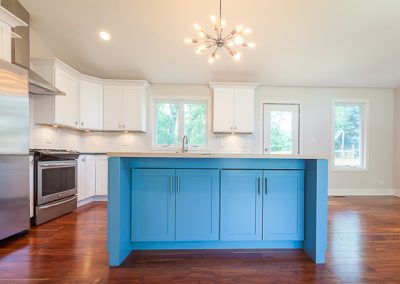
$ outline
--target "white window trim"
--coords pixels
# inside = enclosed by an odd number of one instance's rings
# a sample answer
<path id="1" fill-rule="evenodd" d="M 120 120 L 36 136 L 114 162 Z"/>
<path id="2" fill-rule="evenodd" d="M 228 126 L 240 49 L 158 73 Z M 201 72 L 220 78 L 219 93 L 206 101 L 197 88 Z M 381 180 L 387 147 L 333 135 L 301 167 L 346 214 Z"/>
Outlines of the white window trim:
<path id="1" fill-rule="evenodd" d="M 369 127 L 369 100 L 357 99 L 332 99 L 331 116 L 331 137 L 330 141 L 331 161 L 331 172 L 369 172 L 369 137 L 368 133 Z M 334 141 L 335 133 L 335 105 L 339 103 L 346 104 L 356 104 L 363 105 L 362 121 L 362 125 L 361 129 L 362 133 L 362 139 L 363 143 L 361 143 L 362 151 L 362 165 L 357 167 L 343 166 L 335 166 L 335 145 Z"/>
<path id="2" fill-rule="evenodd" d="M 200 103 L 205 105 L 205 139 L 205 144 L 202 145 L 190 144 L 190 136 L 188 146 L 190 150 L 208 150 L 208 141 L 209 119 L 208 112 L 209 106 L 209 101 L 203 98 L 185 99 L 180 99 L 164 97 L 155 97 L 152 102 L 152 113 L 153 121 L 152 123 L 153 127 L 152 144 L 152 148 L 156 150 L 173 151 L 179 151 L 182 147 L 182 141 L 184 133 L 184 104 Z M 178 144 L 164 145 L 156 144 L 156 135 L 158 119 L 157 118 L 157 113 L 155 109 L 157 103 L 174 103 L 178 104 L 179 113 L 178 116 Z"/>

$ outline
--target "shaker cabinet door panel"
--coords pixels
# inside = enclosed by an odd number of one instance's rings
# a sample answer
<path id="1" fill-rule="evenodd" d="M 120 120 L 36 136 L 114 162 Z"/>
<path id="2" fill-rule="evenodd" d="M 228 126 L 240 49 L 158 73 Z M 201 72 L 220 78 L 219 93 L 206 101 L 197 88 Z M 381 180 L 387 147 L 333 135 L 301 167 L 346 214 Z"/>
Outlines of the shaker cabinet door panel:
<path id="1" fill-rule="evenodd" d="M 219 170 L 198 169 L 194 170 L 186 169 L 176 171 L 176 239 L 178 241 L 194 241 L 217 240 L 219 239 Z"/>
<path id="2" fill-rule="evenodd" d="M 239 240 L 243 241 L 252 240 L 262 240 L 262 187 L 261 183 L 262 175 L 262 171 L 258 170 L 221 170 L 221 240 Z"/>
<path id="3" fill-rule="evenodd" d="M 175 170 L 167 169 L 134 169 L 132 173 L 132 218 L 131 235 L 132 241 L 173 241 L 175 238 L 175 192 L 174 188 L 175 184 Z"/>
<path id="4" fill-rule="evenodd" d="M 78 128 L 79 114 L 78 110 L 79 104 L 78 105 L 79 92 L 78 79 L 74 76 L 59 68 L 55 68 L 55 87 L 61 91 L 65 93 L 65 96 L 56 96 L 55 101 L 55 123 L 58 124 Z"/>
<path id="5" fill-rule="evenodd" d="M 95 83 L 89 81 L 81 80 L 80 83 L 80 128 L 82 129 L 99 130 L 103 129 L 103 88 L 102 84 Z"/>
<path id="6" fill-rule="evenodd" d="M 263 240 L 304 240 L 304 171 L 300 170 L 266 170 L 264 173 L 264 189 L 265 193 L 264 198 L 263 223 Z"/>
<path id="7" fill-rule="evenodd" d="M 122 131 L 122 116 L 123 94 L 123 86 L 111 85 L 105 85 L 104 88 L 104 130 L 117 130 Z"/>
<path id="8" fill-rule="evenodd" d="M 235 97 L 234 89 L 228 88 L 217 88 L 214 90 L 213 103 L 213 132 L 229 133 L 233 132 L 234 120 L 234 95 Z"/>
<path id="9" fill-rule="evenodd" d="M 254 89 L 243 89 L 239 88 L 235 90 L 234 115 L 235 113 L 234 120 L 234 129 L 236 133 L 250 133 L 254 132 Z"/>

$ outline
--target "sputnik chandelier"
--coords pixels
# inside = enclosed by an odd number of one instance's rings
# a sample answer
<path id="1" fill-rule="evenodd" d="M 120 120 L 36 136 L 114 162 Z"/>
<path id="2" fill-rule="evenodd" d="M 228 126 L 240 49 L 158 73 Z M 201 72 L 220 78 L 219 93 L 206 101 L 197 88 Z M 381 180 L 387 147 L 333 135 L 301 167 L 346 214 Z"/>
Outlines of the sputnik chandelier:
<path id="1" fill-rule="evenodd" d="M 211 20 L 213 24 L 213 32 L 209 33 L 203 28 L 199 24 L 194 24 L 194 28 L 198 33 L 198 38 L 186 38 L 185 43 L 189 44 L 191 43 L 199 45 L 196 50 L 196 54 L 203 53 L 207 51 L 211 54 L 209 58 L 209 64 L 213 63 L 215 60 L 220 58 L 220 54 L 218 53 L 220 49 L 225 49 L 227 53 L 231 55 L 235 60 L 240 60 L 242 54 L 234 48 L 241 47 L 248 47 L 252 48 L 255 46 L 254 43 L 245 41 L 244 37 L 252 31 L 248 28 L 244 29 L 242 25 L 238 26 L 229 33 L 224 35 L 224 30 L 226 26 L 226 23 L 224 19 L 222 19 L 222 0 L 220 0 L 219 13 L 219 19 L 217 19 L 215 15 L 211 15 Z"/>

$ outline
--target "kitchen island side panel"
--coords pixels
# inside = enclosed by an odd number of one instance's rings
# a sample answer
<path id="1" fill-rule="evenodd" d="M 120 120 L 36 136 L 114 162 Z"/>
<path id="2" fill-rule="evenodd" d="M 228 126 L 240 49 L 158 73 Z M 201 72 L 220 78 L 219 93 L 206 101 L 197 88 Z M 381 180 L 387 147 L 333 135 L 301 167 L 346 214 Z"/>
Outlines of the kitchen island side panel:
<path id="1" fill-rule="evenodd" d="M 317 263 L 325 263 L 325 257 L 327 246 L 327 234 L 328 226 L 327 222 L 328 218 L 328 160 L 310 160 L 306 161 L 305 182 L 305 233 L 303 245 L 304 251 Z"/>
<path id="2" fill-rule="evenodd" d="M 108 184 L 109 193 L 108 202 L 108 221 L 107 228 L 108 236 L 107 240 L 109 255 L 109 266 L 119 266 L 132 250 L 130 230 L 131 232 L 131 220 L 130 216 L 131 210 L 131 170 L 128 165 L 127 160 L 116 157 L 108 158 L 109 173 Z"/>

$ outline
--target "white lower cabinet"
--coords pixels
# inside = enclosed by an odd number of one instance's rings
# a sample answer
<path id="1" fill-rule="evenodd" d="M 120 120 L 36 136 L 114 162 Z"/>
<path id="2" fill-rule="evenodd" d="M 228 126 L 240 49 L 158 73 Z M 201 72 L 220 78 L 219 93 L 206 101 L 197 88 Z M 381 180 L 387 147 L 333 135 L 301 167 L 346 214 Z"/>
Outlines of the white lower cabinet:
<path id="1" fill-rule="evenodd" d="M 95 195 L 96 178 L 95 165 L 95 155 L 80 155 L 78 162 L 78 201 L 91 197 Z"/>
<path id="2" fill-rule="evenodd" d="M 96 190 L 95 194 L 98 195 L 108 195 L 108 157 L 105 155 L 96 155 Z"/>
<path id="3" fill-rule="evenodd" d="M 107 191 L 108 185 L 107 186 L 108 174 L 108 160 L 106 155 L 90 155 L 80 155 L 78 162 L 78 201 L 98 195 L 107 195 Z"/>

